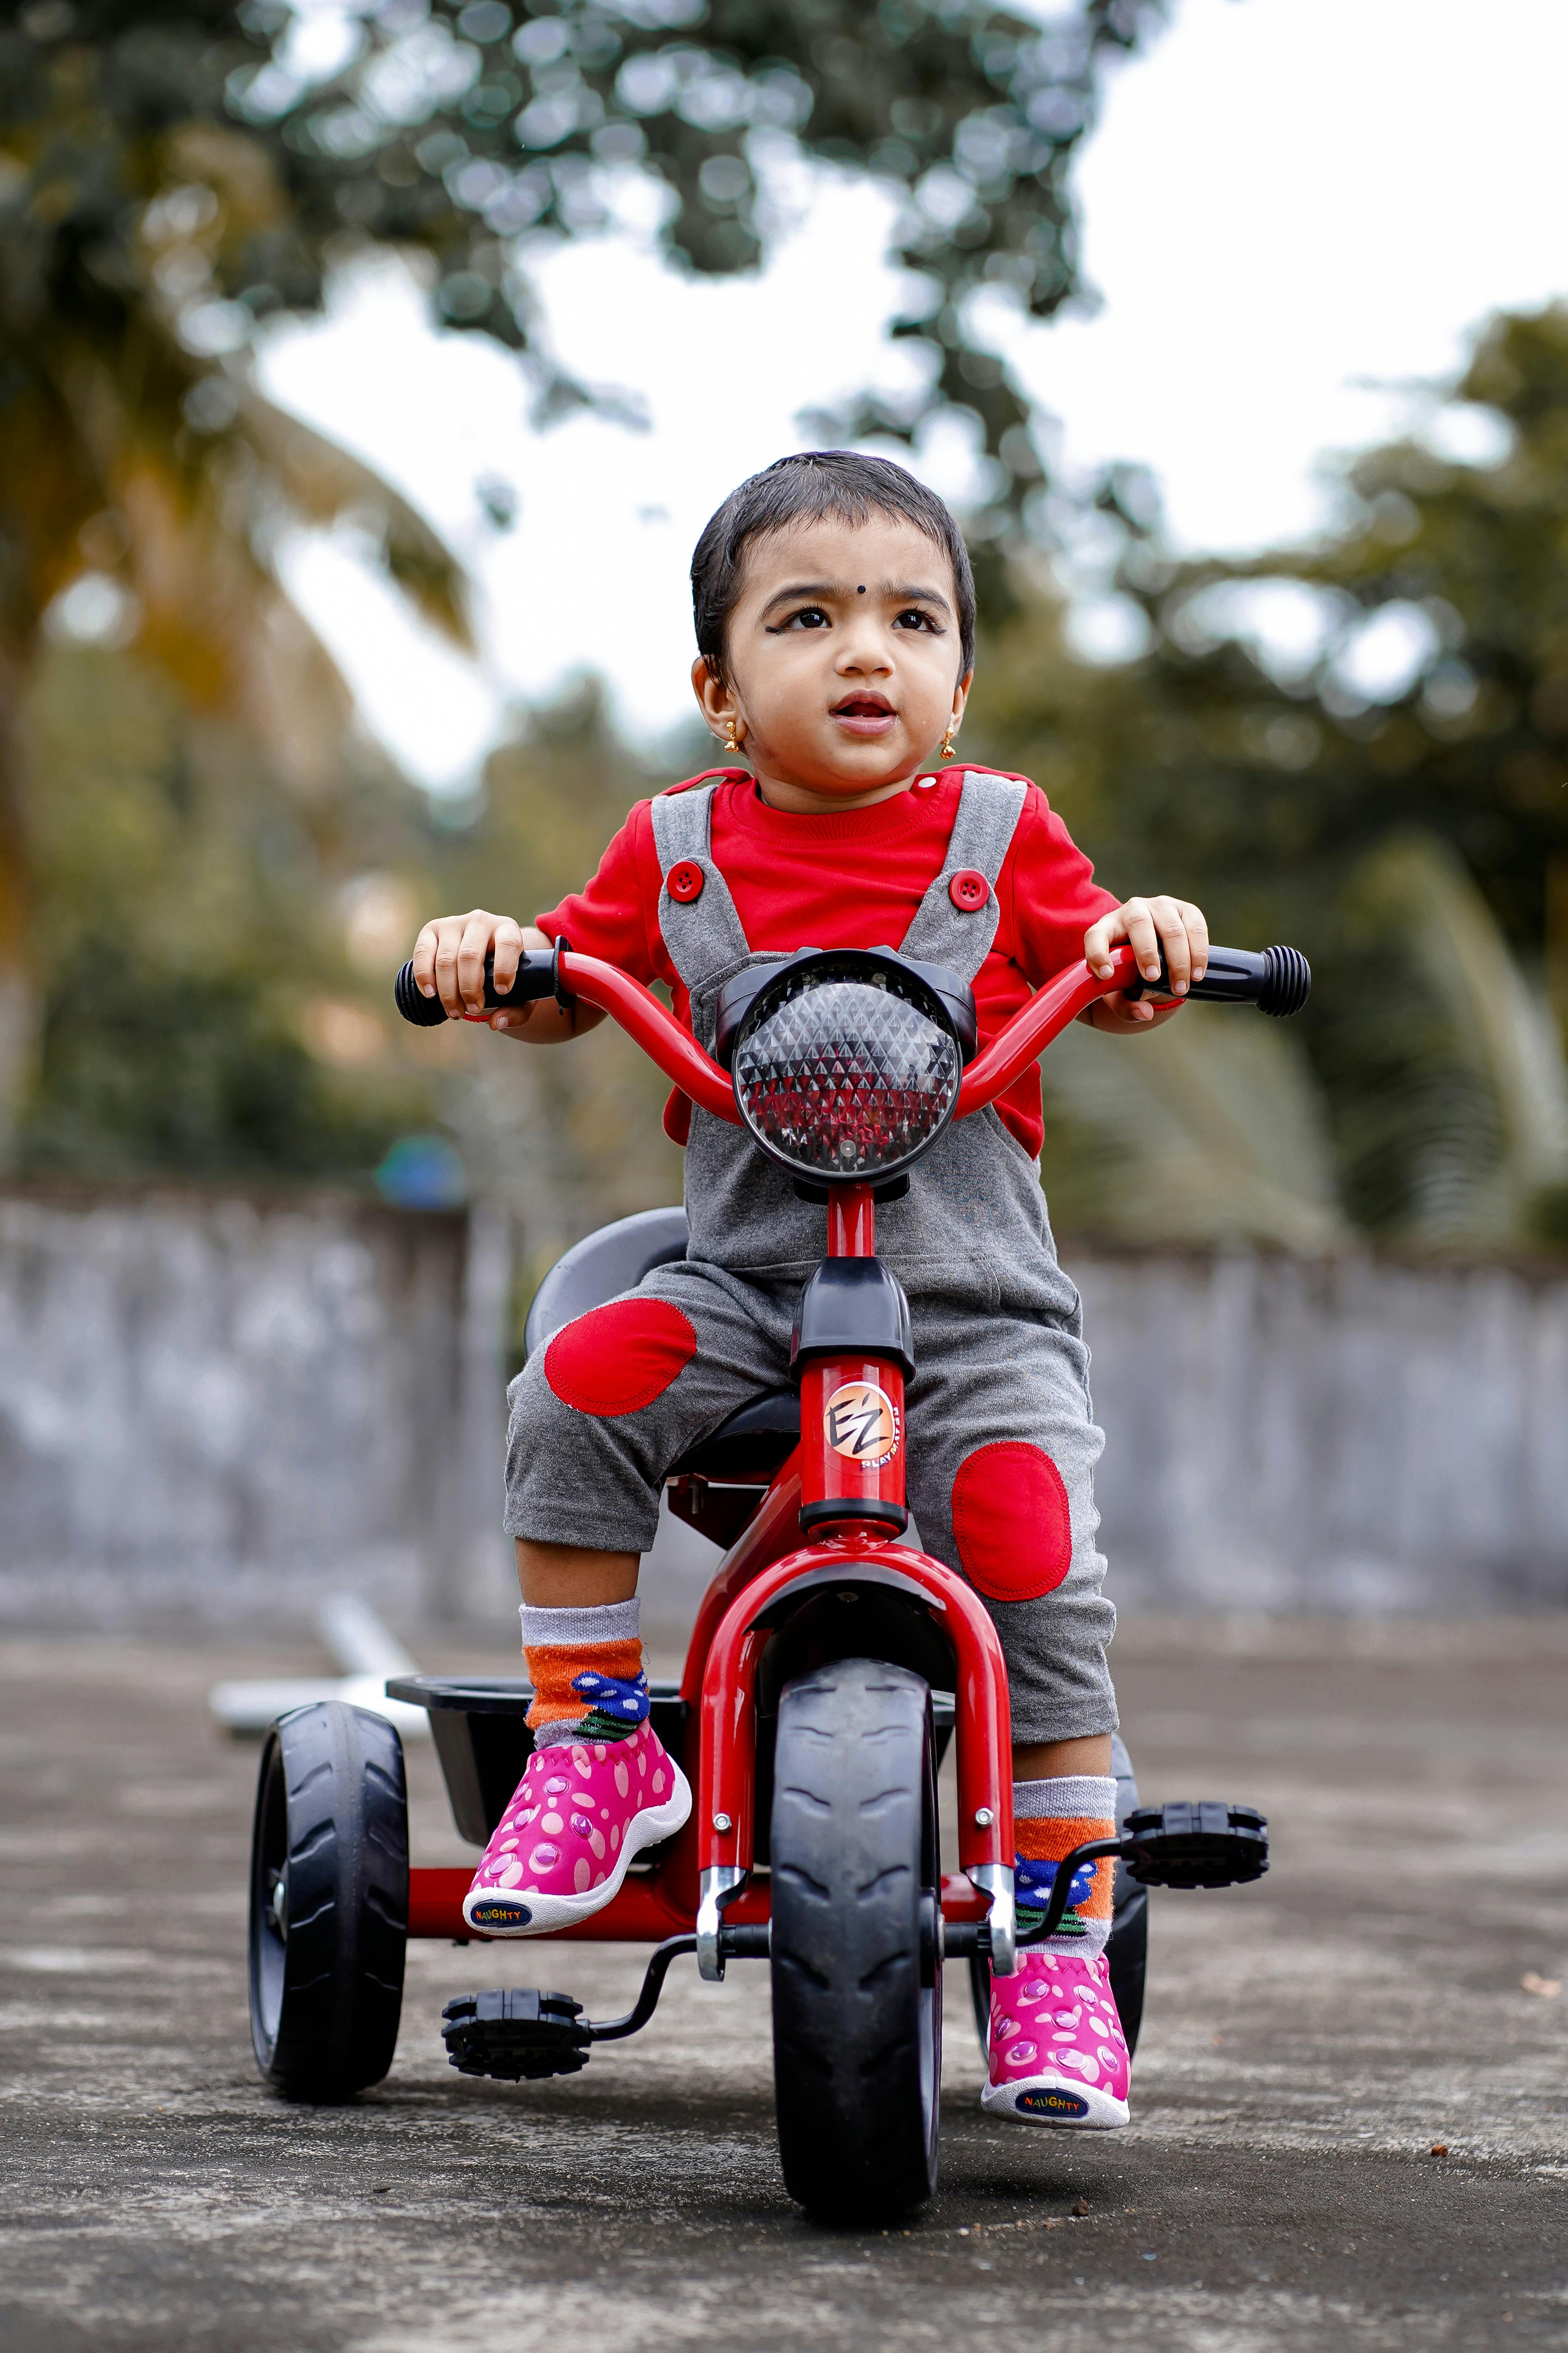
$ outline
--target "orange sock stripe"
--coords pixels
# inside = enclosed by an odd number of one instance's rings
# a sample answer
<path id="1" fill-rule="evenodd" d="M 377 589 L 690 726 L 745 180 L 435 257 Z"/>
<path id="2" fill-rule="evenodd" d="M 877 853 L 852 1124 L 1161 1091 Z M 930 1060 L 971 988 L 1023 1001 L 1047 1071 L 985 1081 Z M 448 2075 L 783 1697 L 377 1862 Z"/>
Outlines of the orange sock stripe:
<path id="1" fill-rule="evenodd" d="M 1018 1856 L 1030 1861 L 1060 1861 L 1078 1845 L 1115 1836 L 1115 1824 L 1107 1819 L 1049 1817 L 1016 1818 L 1015 1824 L 1015 1847 Z M 1115 1859 L 1107 1857 L 1098 1860 L 1088 1900 L 1074 1907 L 1079 1917 L 1099 1921 L 1111 1917 Z"/>
<path id="2" fill-rule="evenodd" d="M 1016 1818 L 1015 1824 L 1015 1843 L 1017 1853 L 1032 1861 L 1060 1860 L 1076 1846 L 1115 1835 L 1115 1825 L 1107 1819 L 1049 1817 Z"/>
<path id="3" fill-rule="evenodd" d="M 537 1645 L 525 1647 L 524 1657 L 535 1695 L 525 1720 L 531 1730 L 561 1721 L 576 1722 L 588 1712 L 590 1703 L 571 1688 L 574 1678 L 588 1671 L 626 1682 L 634 1679 L 643 1669 L 642 1643 L 637 1639 L 570 1646 Z"/>

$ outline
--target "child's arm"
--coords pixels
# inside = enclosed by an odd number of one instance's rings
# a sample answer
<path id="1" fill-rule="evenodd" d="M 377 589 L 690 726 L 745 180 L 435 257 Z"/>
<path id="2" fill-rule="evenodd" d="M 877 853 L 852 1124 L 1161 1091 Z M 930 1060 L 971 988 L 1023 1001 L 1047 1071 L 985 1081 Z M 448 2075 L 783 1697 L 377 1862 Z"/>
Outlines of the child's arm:
<path id="1" fill-rule="evenodd" d="M 1106 977 L 1111 972 L 1110 951 L 1121 941 L 1131 945 L 1146 979 L 1158 979 L 1163 945 L 1173 998 L 1182 998 L 1191 981 L 1203 978 L 1210 943 L 1205 916 L 1195 905 L 1163 895 L 1151 899 L 1134 896 L 1091 924 L 1084 934 L 1084 956 L 1092 972 Z M 1179 1002 L 1152 1003 L 1145 997 L 1131 1001 L 1120 991 L 1090 1007 L 1082 1017 L 1089 1025 L 1111 1034 L 1131 1035 L 1165 1022 L 1181 1008 Z"/>
<path id="2" fill-rule="evenodd" d="M 413 956 L 416 981 L 426 997 L 438 996 L 450 1018 L 484 1011 L 484 958 L 493 947 L 493 983 L 499 994 L 510 989 L 524 948 L 549 950 L 552 943 L 537 928 L 519 924 L 514 919 L 475 909 L 465 915 L 434 919 L 419 932 Z M 599 1008 L 577 1003 L 563 1010 L 550 997 L 491 1012 L 488 1025 L 498 1033 L 538 1044 L 560 1042 L 596 1026 L 605 1017 Z"/>

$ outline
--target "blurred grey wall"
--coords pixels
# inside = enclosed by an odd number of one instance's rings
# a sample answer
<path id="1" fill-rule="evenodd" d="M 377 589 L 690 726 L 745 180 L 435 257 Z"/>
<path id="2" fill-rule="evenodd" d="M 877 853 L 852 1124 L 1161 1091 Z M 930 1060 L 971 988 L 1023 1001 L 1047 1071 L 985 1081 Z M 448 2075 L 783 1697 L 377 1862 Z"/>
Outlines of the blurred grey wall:
<path id="1" fill-rule="evenodd" d="M 398 1616 L 466 1615 L 504 1598 L 508 1577 L 497 1525 L 502 1455 L 500 1350 L 510 1268 L 504 1224 L 459 1215 L 400 1212 L 338 1195 L 255 1197 L 154 1191 L 141 1197 L 0 1193 L 0 1619 L 19 1622 L 112 1624 L 173 1616 L 209 1622 L 307 1619 L 326 1591 L 351 1586 Z"/>
<path id="2" fill-rule="evenodd" d="M 1096 1416 L 1108 1433 L 1099 1485 L 1111 1588 L 1120 1603 L 1275 1611 L 1466 1612 L 1568 1607 L 1568 1275 L 1494 1266 L 1409 1265 L 1352 1257 L 1316 1260 L 1248 1253 L 1113 1259 L 1066 1253 L 1083 1296 Z"/>
<path id="3" fill-rule="evenodd" d="M 210 1622 L 300 1620 L 327 1589 L 353 1586 L 398 1619 L 484 1620 L 511 1643 L 510 1548 L 498 1535 L 503 1444 L 500 1370 L 511 1264 L 505 1218 L 398 1212 L 340 1196 L 27 1194 L 0 1193 L 0 1620 L 100 1625 L 176 1615 Z M 1096 1411 L 1109 1436 L 1099 1487 L 1112 1591 L 1121 1607 L 1454 1613 L 1568 1606 L 1568 1275 L 1251 1254 L 1108 1256 L 1067 1251 L 1085 1300 Z M 715 1555 L 667 1518 L 646 1579 L 650 1629 L 668 1641 L 686 1621 Z"/>

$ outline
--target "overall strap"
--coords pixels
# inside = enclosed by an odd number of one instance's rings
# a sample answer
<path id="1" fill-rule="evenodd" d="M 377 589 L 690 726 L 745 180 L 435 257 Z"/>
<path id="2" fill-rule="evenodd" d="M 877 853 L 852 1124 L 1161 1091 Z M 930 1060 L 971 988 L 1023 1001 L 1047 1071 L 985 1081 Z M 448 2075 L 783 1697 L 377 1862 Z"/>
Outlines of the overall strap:
<path id="1" fill-rule="evenodd" d="M 710 818 L 716 782 L 657 796 L 651 802 L 652 830 L 662 878 L 658 916 L 660 932 L 677 973 L 693 998 L 709 983 L 743 965 L 752 955 L 731 893 L 710 854 Z M 694 869 L 700 877 L 700 889 L 674 895 L 669 888 L 671 872 L 679 868 Z"/>
<path id="2" fill-rule="evenodd" d="M 995 887 L 1028 791 L 1023 781 L 972 770 L 966 774 L 942 868 L 929 888 L 901 943 L 900 952 L 917 959 L 943 965 L 972 985 L 993 944 L 1000 918 Z M 950 888 L 955 874 L 980 874 L 988 887 L 982 903 L 968 906 L 956 902 Z"/>

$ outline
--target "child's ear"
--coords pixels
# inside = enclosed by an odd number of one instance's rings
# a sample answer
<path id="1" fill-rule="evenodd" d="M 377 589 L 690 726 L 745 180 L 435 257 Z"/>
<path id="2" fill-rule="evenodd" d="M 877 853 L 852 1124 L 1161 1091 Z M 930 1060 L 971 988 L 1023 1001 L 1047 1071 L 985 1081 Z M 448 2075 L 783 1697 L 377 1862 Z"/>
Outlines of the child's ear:
<path id="1" fill-rule="evenodd" d="M 706 657 L 700 655 L 693 661 L 690 675 L 693 691 L 704 718 L 710 726 L 724 727 L 733 712 L 728 688 L 714 671 Z"/>
<path id="2" fill-rule="evenodd" d="M 723 742 L 726 751 L 732 756 L 740 749 L 736 740 L 739 720 L 732 693 L 727 682 L 714 671 L 706 657 L 699 656 L 693 663 L 691 676 L 693 690 L 709 730 Z"/>

